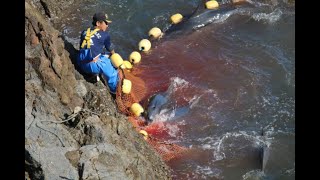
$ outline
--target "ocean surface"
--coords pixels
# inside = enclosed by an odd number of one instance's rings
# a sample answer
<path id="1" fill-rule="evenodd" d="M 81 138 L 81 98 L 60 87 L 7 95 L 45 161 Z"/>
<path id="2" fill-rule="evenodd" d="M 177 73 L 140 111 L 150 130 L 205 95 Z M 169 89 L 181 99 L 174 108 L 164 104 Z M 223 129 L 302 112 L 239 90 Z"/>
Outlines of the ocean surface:
<path id="1" fill-rule="evenodd" d="M 142 59 L 140 64 L 136 66 L 138 76 L 146 82 L 148 97 L 157 93 L 163 93 L 168 97 L 168 101 L 153 122 L 162 122 L 169 134 L 163 139 L 190 148 L 190 153 L 186 153 L 181 157 L 168 162 L 172 170 L 173 179 L 224 179 L 229 180 L 270 179 L 295 179 L 295 1 L 285 0 L 252 0 L 249 5 L 239 6 L 217 13 L 212 10 L 197 10 L 198 16 L 193 16 L 185 22 L 185 26 L 173 30 L 167 33 L 159 40 L 152 41 L 152 49 L 147 53 L 142 53 Z M 187 16 L 193 13 L 200 2 L 196 0 L 155 1 L 149 0 L 97 0 L 76 5 L 66 12 L 61 21 L 55 25 L 75 47 L 79 47 L 79 36 L 81 31 L 91 25 L 92 15 L 97 11 L 105 11 L 113 22 L 109 27 L 112 42 L 116 45 L 115 49 L 125 60 L 133 50 L 138 50 L 138 44 L 141 39 L 148 38 L 148 31 L 153 27 L 158 27 L 164 31 L 170 30 L 169 17 L 177 12 Z M 219 0 L 222 6 L 231 6 L 228 0 Z"/>

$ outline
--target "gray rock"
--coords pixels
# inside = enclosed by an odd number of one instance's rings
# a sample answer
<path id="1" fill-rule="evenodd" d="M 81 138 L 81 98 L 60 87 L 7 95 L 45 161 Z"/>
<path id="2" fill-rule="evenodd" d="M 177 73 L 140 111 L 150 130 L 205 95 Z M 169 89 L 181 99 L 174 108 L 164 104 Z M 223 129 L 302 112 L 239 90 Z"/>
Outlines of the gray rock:
<path id="1" fill-rule="evenodd" d="M 85 81 L 82 75 L 75 70 L 74 59 L 70 59 L 76 51 L 69 46 L 67 51 L 65 46 L 66 42 L 59 36 L 59 32 L 52 27 L 48 17 L 56 16 L 60 12 L 59 8 L 65 5 L 69 6 L 73 1 L 65 1 L 25 0 L 25 105 L 25 179 L 129 179 L 171 179 L 168 166 L 164 164 L 160 157 L 136 131 L 124 115 L 119 113 L 112 97 L 101 81 L 95 84 Z M 79 107 L 80 111 L 74 112 L 75 107 Z"/>
<path id="2" fill-rule="evenodd" d="M 76 89 L 75 90 L 77 94 L 81 97 L 85 96 L 87 94 L 87 90 L 85 86 L 81 80 L 80 80 L 78 81 L 77 82 Z"/>
<path id="3" fill-rule="evenodd" d="M 46 148 L 35 145 L 35 146 L 32 145 L 29 149 L 30 154 L 32 154 L 33 159 L 39 163 L 43 172 L 45 179 L 61 179 L 65 178 L 72 179 L 79 179 L 78 172 L 77 168 L 74 167 L 68 159 L 67 159 L 65 154 L 70 151 L 76 150 L 74 148 L 70 147 L 52 147 Z"/>

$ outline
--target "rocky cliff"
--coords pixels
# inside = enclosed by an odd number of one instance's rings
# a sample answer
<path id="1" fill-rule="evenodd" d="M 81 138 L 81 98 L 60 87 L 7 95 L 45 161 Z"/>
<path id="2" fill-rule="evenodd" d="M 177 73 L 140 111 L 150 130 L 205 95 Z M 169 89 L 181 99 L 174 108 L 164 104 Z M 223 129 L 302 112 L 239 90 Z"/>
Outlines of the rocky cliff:
<path id="1" fill-rule="evenodd" d="M 169 169 L 157 154 L 127 120 L 127 118 L 118 112 L 113 98 L 108 91 L 107 87 L 101 82 L 89 82 L 74 64 L 76 51 L 61 35 L 52 25 L 50 21 L 54 16 L 58 20 L 58 15 L 65 8 L 76 1 L 69 1 L 25 0 L 25 7 L 25 179 L 170 179 Z"/>

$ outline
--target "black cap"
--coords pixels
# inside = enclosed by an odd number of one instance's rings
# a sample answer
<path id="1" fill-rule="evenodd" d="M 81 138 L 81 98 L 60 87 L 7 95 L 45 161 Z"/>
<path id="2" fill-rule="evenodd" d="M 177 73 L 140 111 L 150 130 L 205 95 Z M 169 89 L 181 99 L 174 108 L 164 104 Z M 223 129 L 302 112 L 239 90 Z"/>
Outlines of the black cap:
<path id="1" fill-rule="evenodd" d="M 93 19 L 93 23 L 96 23 L 98 21 L 105 21 L 106 23 L 107 24 L 113 22 L 109 20 L 108 19 L 108 15 L 101 12 L 98 12 L 94 14 Z"/>

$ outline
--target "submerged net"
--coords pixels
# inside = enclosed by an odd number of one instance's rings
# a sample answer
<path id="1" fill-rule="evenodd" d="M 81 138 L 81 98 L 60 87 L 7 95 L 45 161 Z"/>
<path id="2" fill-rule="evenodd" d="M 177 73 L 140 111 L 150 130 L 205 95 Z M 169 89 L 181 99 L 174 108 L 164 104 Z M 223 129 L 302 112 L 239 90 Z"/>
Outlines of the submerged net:
<path id="1" fill-rule="evenodd" d="M 146 125 L 145 121 L 141 118 L 134 115 L 130 110 L 131 105 L 134 103 L 138 103 L 145 97 L 147 90 L 144 81 L 140 78 L 135 76 L 127 70 L 118 70 L 119 76 L 119 81 L 117 86 L 116 95 L 116 101 L 119 111 L 124 114 L 128 116 L 128 119 L 136 129 L 138 131 L 146 129 Z M 149 135 L 146 141 L 158 152 L 164 161 L 168 161 L 181 155 L 185 152 L 186 148 L 175 144 L 162 141 L 156 138 L 151 135 Z M 124 78 L 130 80 L 132 84 L 131 90 L 129 94 L 124 94 L 122 91 L 122 82 Z"/>
<path id="2" fill-rule="evenodd" d="M 161 141 L 158 139 L 151 136 L 149 136 L 147 140 L 147 142 L 155 148 L 155 149 L 160 155 L 165 162 L 169 161 L 174 158 L 176 158 L 182 156 L 184 152 L 186 152 L 187 149 L 184 147 L 172 143 Z"/>
<path id="3" fill-rule="evenodd" d="M 119 77 L 119 81 L 117 85 L 116 96 L 116 101 L 119 111 L 123 113 L 128 116 L 134 116 L 134 114 L 133 113 L 129 111 L 129 109 L 133 103 L 138 102 L 140 102 L 145 95 L 146 93 L 146 89 L 145 84 L 143 80 L 131 74 L 128 70 L 124 69 L 123 71 L 118 71 Z M 124 78 L 130 80 L 132 84 L 131 91 L 128 95 L 122 92 L 122 83 Z"/>

